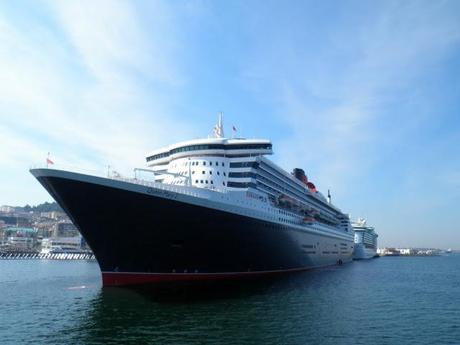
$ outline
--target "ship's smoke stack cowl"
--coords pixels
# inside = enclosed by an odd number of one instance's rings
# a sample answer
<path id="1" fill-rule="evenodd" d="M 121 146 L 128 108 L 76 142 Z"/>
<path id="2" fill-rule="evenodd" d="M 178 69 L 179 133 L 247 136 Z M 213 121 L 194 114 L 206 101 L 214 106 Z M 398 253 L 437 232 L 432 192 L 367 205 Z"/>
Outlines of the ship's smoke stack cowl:
<path id="1" fill-rule="evenodd" d="M 298 168 L 294 168 L 292 174 L 295 177 L 303 183 L 305 184 L 309 191 L 313 193 L 317 193 L 317 190 L 315 186 L 312 182 L 309 182 L 307 177 L 303 169 Z"/>
<path id="2" fill-rule="evenodd" d="M 306 175 L 305 174 L 304 170 L 299 168 L 294 168 L 292 173 L 294 176 L 295 177 L 306 185 L 307 185 L 308 181 L 308 179 Z"/>
<path id="3" fill-rule="evenodd" d="M 317 191 L 315 185 L 311 182 L 307 182 L 307 186 L 310 191 L 314 193 L 318 192 Z"/>

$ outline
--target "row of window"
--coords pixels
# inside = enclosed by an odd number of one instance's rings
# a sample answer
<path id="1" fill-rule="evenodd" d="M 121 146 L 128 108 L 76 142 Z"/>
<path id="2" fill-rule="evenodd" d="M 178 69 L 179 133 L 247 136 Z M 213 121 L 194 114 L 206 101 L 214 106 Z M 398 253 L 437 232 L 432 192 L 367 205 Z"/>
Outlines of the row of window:
<path id="1" fill-rule="evenodd" d="M 259 170 L 258 177 L 257 175 L 258 180 L 269 183 L 280 189 L 280 191 L 287 193 L 291 193 L 300 199 L 306 201 L 307 197 L 304 191 L 302 191 L 300 187 L 294 185 L 291 181 L 287 181 L 284 177 L 275 173 L 272 168 L 270 172 L 266 171 Z M 314 200 L 308 200 L 308 202 L 315 204 Z M 265 164 L 262 168 L 266 169 Z"/>
<path id="2" fill-rule="evenodd" d="M 229 177 L 234 177 L 243 178 L 245 177 L 256 178 L 256 173 L 250 172 L 230 172 L 229 175 Z"/>
<path id="3" fill-rule="evenodd" d="M 197 184 L 199 183 L 204 184 L 208 184 L 208 181 L 209 180 L 195 180 L 196 185 Z M 209 183 L 213 185 L 214 183 L 214 181 L 212 180 L 210 180 Z M 225 186 L 225 182 L 222 182 L 223 186 Z"/>
<path id="4" fill-rule="evenodd" d="M 265 188 L 276 195 L 281 192 L 292 193 L 296 197 L 303 201 L 313 205 L 320 208 L 323 212 L 327 214 L 331 217 L 334 215 L 331 215 L 329 210 L 327 210 L 316 202 L 317 201 L 310 198 L 306 199 L 306 195 L 303 195 L 292 189 L 292 186 L 291 186 L 276 176 L 272 175 L 269 180 L 269 178 L 263 176 L 269 174 L 268 172 L 262 172 L 260 169 L 257 177 L 258 183 L 261 182 L 265 185 Z"/>
<path id="5" fill-rule="evenodd" d="M 254 183 L 247 183 L 233 182 L 229 181 L 227 185 L 228 187 L 239 188 L 250 188 L 248 187 L 256 188 L 256 184 Z"/>
<path id="6" fill-rule="evenodd" d="M 249 162 L 231 162 L 230 164 L 230 168 L 237 168 L 248 167 L 257 168 L 259 164 L 258 162 L 251 161 Z"/>
<path id="7" fill-rule="evenodd" d="M 211 174 L 212 176 L 213 172 L 211 169 L 209 172 L 210 176 Z M 220 171 L 215 172 L 218 174 L 216 175 L 220 175 Z M 226 176 L 226 174 L 227 173 L 223 172 L 223 176 Z M 195 171 L 192 171 L 192 175 L 195 174 Z M 205 174 L 205 171 L 202 171 L 202 174 Z"/>
<path id="8" fill-rule="evenodd" d="M 327 202 L 327 201 L 316 198 L 309 194 L 305 193 L 304 188 L 298 185 L 292 181 L 286 180 L 286 177 L 280 172 L 263 162 L 261 164 L 261 170 L 259 170 L 259 176 L 264 174 L 263 169 L 265 172 L 265 174 L 269 174 L 270 179 L 267 181 L 276 184 L 286 192 L 291 192 L 297 197 L 310 203 L 318 207 L 322 208 L 323 211 L 330 213 L 330 209 L 328 208 L 325 209 L 324 206 Z M 273 177 L 277 181 L 272 181 Z M 330 214 L 331 216 L 335 216 L 335 214 Z"/>
<path id="9" fill-rule="evenodd" d="M 147 157 L 147 162 L 161 158 L 167 157 L 174 154 L 182 152 L 204 150 L 214 150 L 218 149 L 223 150 L 228 150 L 251 149 L 266 149 L 268 150 L 272 148 L 272 144 L 230 144 L 226 145 L 222 144 L 209 144 L 205 145 L 194 145 L 181 147 L 168 151 L 170 152 L 165 152 Z"/>
<path id="10" fill-rule="evenodd" d="M 175 168 L 179 166 L 197 166 L 201 163 L 198 161 L 185 161 L 181 163 L 183 164 L 177 163 L 175 163 L 171 165 L 171 168 Z M 209 166 L 213 166 L 213 162 L 211 160 L 210 162 L 202 161 L 202 165 L 205 166 L 209 163 Z M 215 166 L 219 166 L 219 162 L 217 161 L 214 162 Z M 220 162 L 221 166 L 225 167 L 225 163 L 224 162 Z"/>
<path id="11" fill-rule="evenodd" d="M 167 157 L 169 156 L 169 152 L 165 152 L 163 153 L 158 154 L 148 157 L 147 158 L 147 162 L 158 159 Z"/>
<path id="12" fill-rule="evenodd" d="M 198 166 L 199 164 L 199 162 L 198 161 L 195 161 L 191 162 L 191 165 L 194 166 Z M 205 166 L 207 165 L 207 162 L 206 161 L 202 161 L 202 165 Z M 213 162 L 211 161 L 209 162 L 208 162 L 210 166 L 213 166 Z M 219 162 L 216 161 L 215 164 L 215 166 L 219 166 Z M 225 163 L 223 162 L 221 162 L 221 166 L 225 166 Z"/>

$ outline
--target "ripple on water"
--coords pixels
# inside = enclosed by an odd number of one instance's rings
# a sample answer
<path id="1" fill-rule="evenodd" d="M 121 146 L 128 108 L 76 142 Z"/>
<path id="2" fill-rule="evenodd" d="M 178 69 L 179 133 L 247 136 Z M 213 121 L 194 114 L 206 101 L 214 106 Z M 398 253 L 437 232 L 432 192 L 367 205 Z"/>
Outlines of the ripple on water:
<path id="1" fill-rule="evenodd" d="M 384 258 L 290 276 L 279 280 L 235 287 L 229 290 L 216 288 L 212 290 L 158 296 L 145 291 L 111 288 L 102 290 L 97 264 L 86 262 L 0 261 L 0 335 L 2 344 L 114 344 L 118 343 L 187 344 L 389 344 L 409 342 L 419 344 L 460 344 L 460 295 L 457 290 L 460 283 L 460 256 L 428 258 Z"/>

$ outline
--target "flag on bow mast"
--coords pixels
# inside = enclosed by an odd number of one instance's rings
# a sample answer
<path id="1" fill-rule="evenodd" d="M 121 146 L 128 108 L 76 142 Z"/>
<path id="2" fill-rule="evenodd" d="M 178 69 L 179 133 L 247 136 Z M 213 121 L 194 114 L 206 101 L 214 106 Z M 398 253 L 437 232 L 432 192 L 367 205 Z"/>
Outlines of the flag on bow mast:
<path id="1" fill-rule="evenodd" d="M 50 157 L 50 153 L 48 151 L 48 155 L 46 159 L 46 162 L 47 168 L 49 164 L 54 164 L 54 162 L 48 157 Z"/>

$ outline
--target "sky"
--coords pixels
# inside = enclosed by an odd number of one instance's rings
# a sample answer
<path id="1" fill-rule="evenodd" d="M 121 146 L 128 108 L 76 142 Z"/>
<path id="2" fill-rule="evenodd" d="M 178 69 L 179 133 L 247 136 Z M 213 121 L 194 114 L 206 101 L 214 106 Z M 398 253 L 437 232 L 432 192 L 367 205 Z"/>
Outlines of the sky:
<path id="1" fill-rule="evenodd" d="M 44 163 L 48 154 L 58 166 L 102 172 L 109 166 L 123 173 L 130 173 L 134 167 L 144 167 L 146 152 L 179 141 L 209 136 L 221 110 L 228 134 L 234 125 L 241 137 L 272 139 L 274 151 L 273 160 L 287 171 L 300 166 L 325 195 L 330 188 L 334 203 L 353 218 L 364 217 L 379 232 L 379 246 L 460 247 L 460 94 L 460 2 L 455 0 L 353 1 L 187 1 L 183 0 L 153 1 L 28 1 L 0 1 L 0 205 L 38 204 L 52 199 L 28 171 L 31 166 Z"/>

